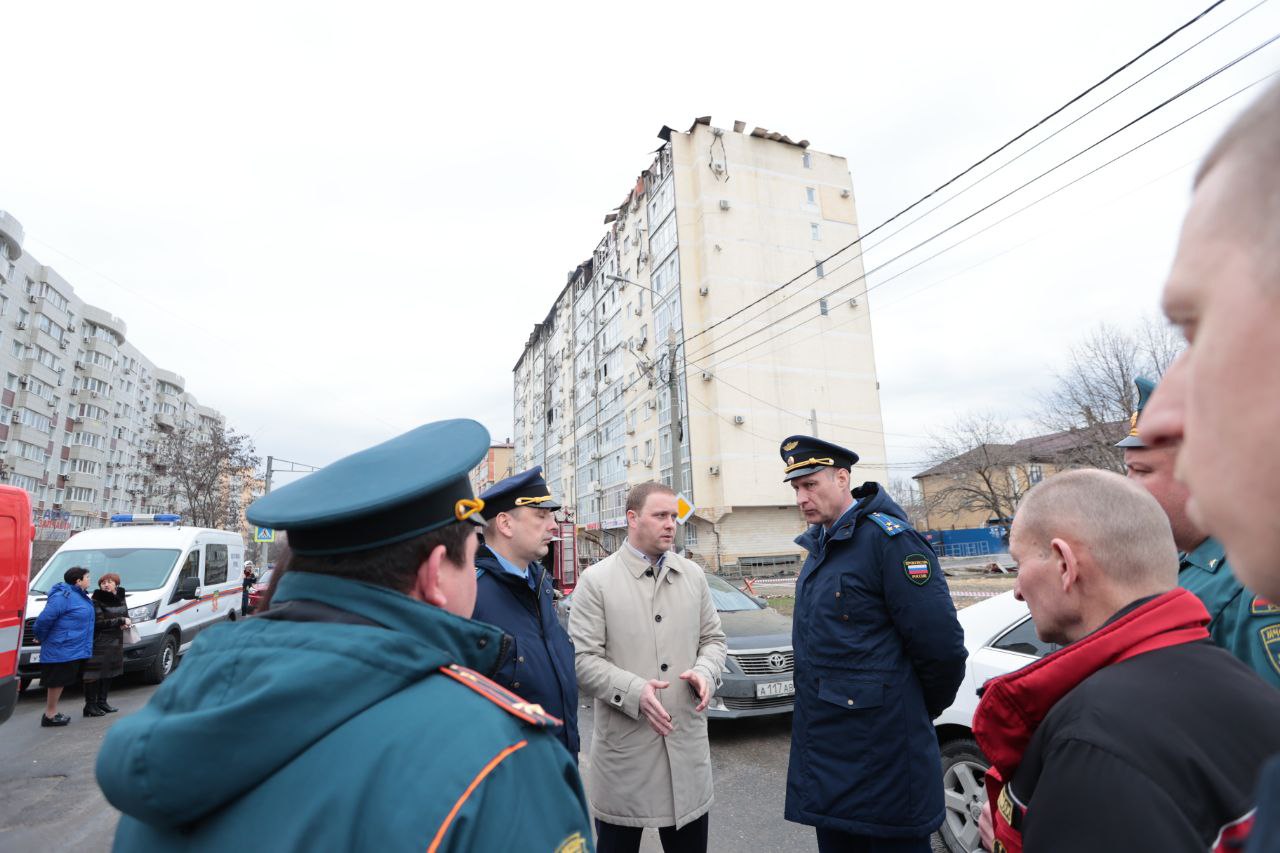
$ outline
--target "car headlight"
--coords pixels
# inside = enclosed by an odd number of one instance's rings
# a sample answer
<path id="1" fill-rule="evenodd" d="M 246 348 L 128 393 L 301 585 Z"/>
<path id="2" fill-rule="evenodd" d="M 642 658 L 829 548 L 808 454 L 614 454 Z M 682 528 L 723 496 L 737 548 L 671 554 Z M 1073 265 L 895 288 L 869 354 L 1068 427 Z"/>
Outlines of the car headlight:
<path id="1" fill-rule="evenodd" d="M 148 621 L 155 618 L 159 607 L 159 600 L 149 604 L 136 607 L 129 609 L 127 615 L 132 622 L 137 623 Z"/>

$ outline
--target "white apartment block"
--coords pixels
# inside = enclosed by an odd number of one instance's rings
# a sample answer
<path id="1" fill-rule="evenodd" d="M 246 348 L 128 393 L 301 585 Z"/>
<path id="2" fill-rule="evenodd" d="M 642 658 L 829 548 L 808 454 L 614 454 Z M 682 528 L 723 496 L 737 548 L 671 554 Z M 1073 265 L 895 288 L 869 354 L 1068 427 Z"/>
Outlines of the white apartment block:
<path id="1" fill-rule="evenodd" d="M 541 464 L 554 494 L 564 503 L 575 526 L 580 566 L 618 548 L 625 535 L 625 495 L 630 486 L 650 480 L 672 481 L 670 396 L 665 372 L 669 339 L 678 342 L 676 365 L 683 425 L 679 488 L 698 508 L 685 530 L 687 548 L 702 565 L 722 572 L 763 573 L 798 570 L 802 552 L 792 541 L 805 527 L 783 476 L 779 444 L 790 433 L 812 433 L 854 449 L 862 457 L 853 479 L 887 481 L 883 429 L 861 252 L 856 248 L 836 254 L 859 236 L 848 161 L 759 128 L 748 134 L 740 121 L 730 131 L 713 127 L 707 117 L 683 133 L 662 128 L 663 145 L 619 207 L 604 218 L 608 228 L 591 256 L 573 271 L 542 322 L 536 324 L 514 369 L 514 470 Z"/>
<path id="2" fill-rule="evenodd" d="M 104 525 L 113 512 L 169 512 L 176 508 L 151 504 L 141 471 L 144 457 L 153 448 L 156 432 L 182 427 L 201 428 L 225 422 L 220 412 L 197 403 L 179 374 L 157 367 L 126 339 L 126 323 L 106 310 L 85 303 L 57 272 L 23 250 L 23 226 L 11 215 L 0 210 L 0 449 L 0 480 L 25 489 L 31 497 L 39 541 L 64 540 L 72 531 Z"/>

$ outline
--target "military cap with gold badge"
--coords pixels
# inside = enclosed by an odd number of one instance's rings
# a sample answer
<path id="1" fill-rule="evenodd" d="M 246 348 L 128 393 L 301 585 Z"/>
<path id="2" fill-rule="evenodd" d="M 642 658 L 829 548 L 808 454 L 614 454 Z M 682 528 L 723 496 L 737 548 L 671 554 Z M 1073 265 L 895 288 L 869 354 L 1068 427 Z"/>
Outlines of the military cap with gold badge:
<path id="1" fill-rule="evenodd" d="M 1134 380 L 1138 393 L 1138 400 L 1136 408 L 1130 419 L 1130 426 L 1128 435 L 1113 446 L 1122 448 L 1131 447 L 1141 448 L 1146 446 L 1138 434 L 1138 421 L 1147 403 L 1156 387 L 1156 382 L 1145 377 L 1139 377 Z"/>
<path id="2" fill-rule="evenodd" d="M 520 507 L 528 507 L 555 510 L 561 509 L 561 505 L 555 501 L 542 474 L 542 466 L 535 467 L 513 475 L 494 484 L 480 495 L 485 504 L 485 512 L 491 519 L 501 512 L 507 512 Z"/>
<path id="3" fill-rule="evenodd" d="M 814 473 L 825 468 L 838 468 L 851 469 L 859 460 L 858 454 L 848 449 L 812 436 L 802 435 L 793 435 L 783 440 L 780 446 L 780 454 L 785 464 L 784 473 L 784 482 Z"/>
<path id="4" fill-rule="evenodd" d="M 316 556 L 358 552 L 400 542 L 462 520 L 482 525 L 483 502 L 474 496 L 468 473 L 488 452 L 490 437 L 484 426 L 474 420 L 458 419 L 429 423 L 383 443 L 346 457 L 264 496 L 250 506 L 245 515 L 252 524 L 286 531 L 290 548 L 296 553 Z"/>

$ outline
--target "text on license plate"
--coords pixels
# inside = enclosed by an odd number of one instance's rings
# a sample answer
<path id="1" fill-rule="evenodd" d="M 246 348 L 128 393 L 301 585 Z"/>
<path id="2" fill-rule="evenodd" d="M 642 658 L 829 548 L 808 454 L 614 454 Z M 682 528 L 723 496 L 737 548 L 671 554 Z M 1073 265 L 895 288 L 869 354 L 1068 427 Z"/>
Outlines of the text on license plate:
<path id="1" fill-rule="evenodd" d="M 756 698 L 762 698 L 794 695 L 795 689 L 793 680 L 771 682 L 756 684 Z"/>
<path id="2" fill-rule="evenodd" d="M 30 654 L 29 661 L 30 664 L 36 664 L 40 663 L 40 652 L 34 652 Z"/>

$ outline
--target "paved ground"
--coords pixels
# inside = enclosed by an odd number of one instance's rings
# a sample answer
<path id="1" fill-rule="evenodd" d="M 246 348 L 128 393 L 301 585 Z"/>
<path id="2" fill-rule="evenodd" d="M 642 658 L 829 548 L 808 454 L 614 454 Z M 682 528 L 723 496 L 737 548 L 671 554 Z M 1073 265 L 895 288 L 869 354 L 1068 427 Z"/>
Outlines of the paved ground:
<path id="1" fill-rule="evenodd" d="M 121 709 L 119 713 L 99 718 L 82 717 L 83 699 L 81 693 L 68 691 L 58 709 L 72 717 L 72 722 L 63 728 L 42 728 L 39 721 L 44 709 L 45 692 L 37 686 L 21 698 L 11 719 L 0 727 L 0 850 L 71 850 L 92 853 L 109 850 L 119 814 L 103 799 L 93 776 L 94 760 L 107 728 L 117 719 L 141 708 L 156 688 L 128 682 L 112 689 L 110 703 Z"/>
<path id="2" fill-rule="evenodd" d="M 114 690 L 111 699 L 122 713 L 103 718 L 81 717 L 82 701 L 79 694 L 68 695 L 59 708 L 74 718 L 66 728 L 41 728 L 38 722 L 44 706 L 44 692 L 37 687 L 22 698 L 12 718 L 0 728 L 0 850 L 70 850 L 103 853 L 109 849 L 118 815 L 99 792 L 93 777 L 93 763 L 103 736 L 113 721 L 141 708 L 156 688 L 129 683 Z M 815 851 L 812 829 L 786 822 L 782 817 L 791 722 L 790 715 L 735 721 L 713 721 L 710 731 L 717 800 L 711 814 L 711 851 Z M 581 712 L 586 762 L 593 715 L 589 707 Z M 649 853 L 661 850 L 656 831 L 647 831 L 641 849 Z M 946 849 L 935 839 L 935 851 Z"/>
<path id="3" fill-rule="evenodd" d="M 731 721 L 711 721 L 710 732 L 716 799 L 710 822 L 710 851 L 812 851 L 817 849 L 812 828 L 787 822 L 783 818 L 786 776 L 791 728 L 791 715 Z M 580 728 L 583 734 L 583 762 L 589 761 L 592 713 L 589 706 L 580 711 Z M 645 830 L 641 853 L 656 853 L 662 849 L 656 830 Z M 936 835 L 933 840 L 933 850 L 944 853 L 947 849 Z"/>

